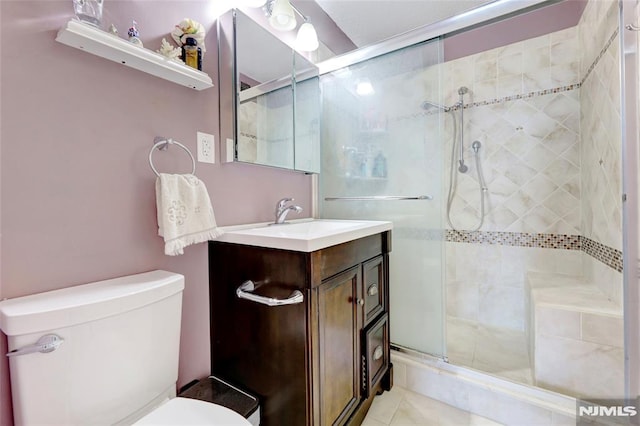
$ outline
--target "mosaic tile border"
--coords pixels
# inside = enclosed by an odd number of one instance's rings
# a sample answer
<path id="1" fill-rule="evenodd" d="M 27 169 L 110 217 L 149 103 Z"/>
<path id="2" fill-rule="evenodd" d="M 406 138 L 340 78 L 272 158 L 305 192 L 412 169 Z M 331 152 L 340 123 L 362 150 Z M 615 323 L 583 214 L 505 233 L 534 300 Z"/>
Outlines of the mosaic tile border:
<path id="1" fill-rule="evenodd" d="M 565 92 L 581 88 L 581 83 L 574 83 L 574 84 L 536 91 L 508 96 L 502 98 L 498 98 L 482 101 L 464 104 L 464 109 L 501 103 L 517 100 L 558 93 Z M 461 107 L 457 106 L 453 110 L 457 110 Z"/>
<path id="2" fill-rule="evenodd" d="M 465 110 L 472 108 L 503 103 L 516 100 L 533 98 L 534 97 L 570 91 L 581 88 L 581 83 L 576 83 L 570 85 L 562 86 L 554 88 L 513 95 L 465 104 L 464 105 Z M 398 121 L 410 119 L 415 119 L 424 116 L 429 116 L 443 113 L 446 111 L 438 110 L 433 110 L 431 111 L 424 111 L 400 116 L 390 119 L 390 121 Z M 460 105 L 457 104 L 450 107 L 446 112 L 455 111 L 460 110 Z"/>
<path id="3" fill-rule="evenodd" d="M 482 244 L 528 247 L 574 250 L 580 250 L 581 246 L 581 236 L 577 235 L 534 233 L 506 232 L 496 231 L 456 231 L 447 229 L 445 239 L 448 242 L 456 242 Z"/>
<path id="4" fill-rule="evenodd" d="M 258 140 L 258 136 L 244 132 L 239 132 L 239 136 L 244 137 L 249 139 Z M 266 141 L 271 143 L 284 142 L 289 141 L 292 139 L 288 138 L 281 138 L 277 139 L 264 139 Z M 259 139 L 262 140 L 264 140 L 263 139 Z"/>
<path id="5" fill-rule="evenodd" d="M 620 29 L 616 28 L 596 58 L 590 66 L 579 84 L 584 84 L 584 83 L 590 75 L 604 55 L 618 35 Z"/>
<path id="6" fill-rule="evenodd" d="M 239 132 L 239 135 L 243 137 L 250 138 L 248 139 L 253 139 L 257 140 L 257 137 L 258 136 L 243 132 Z"/>
<path id="7" fill-rule="evenodd" d="M 528 99 L 534 97 L 570 91 L 580 88 L 591 74 L 618 35 L 619 30 L 615 29 L 598 55 L 588 69 L 584 77 L 578 82 L 573 84 L 547 89 L 517 94 L 499 98 L 495 98 L 477 102 L 468 103 L 463 105 L 463 109 L 468 109 L 482 106 L 493 105 L 521 99 Z M 393 121 L 397 121 L 438 114 L 444 112 L 438 109 L 433 111 L 426 111 L 403 116 L 396 117 Z M 460 109 L 460 105 L 457 104 L 449 107 L 448 111 L 456 111 Z"/>
<path id="8" fill-rule="evenodd" d="M 505 232 L 495 231 L 456 231 L 448 229 L 445 232 L 445 241 L 463 243 L 495 245 L 572 250 L 581 250 L 595 259 L 619 272 L 623 272 L 623 259 L 621 251 L 602 244 L 587 237 L 576 235 L 533 233 Z"/>
<path id="9" fill-rule="evenodd" d="M 584 252 L 608 266 L 619 272 L 623 272 L 623 255 L 621 251 L 602 244 L 587 237 L 582 236 L 581 241 L 581 248 Z"/>

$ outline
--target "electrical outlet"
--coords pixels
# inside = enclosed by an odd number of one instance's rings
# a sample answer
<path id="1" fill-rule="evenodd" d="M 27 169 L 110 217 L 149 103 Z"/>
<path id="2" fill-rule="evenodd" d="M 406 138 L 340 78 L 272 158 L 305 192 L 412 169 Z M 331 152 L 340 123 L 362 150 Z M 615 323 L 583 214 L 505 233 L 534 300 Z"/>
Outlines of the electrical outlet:
<path id="1" fill-rule="evenodd" d="M 198 162 L 208 163 L 215 164 L 215 153 L 214 136 L 206 133 L 201 132 L 197 132 L 197 158 Z"/>

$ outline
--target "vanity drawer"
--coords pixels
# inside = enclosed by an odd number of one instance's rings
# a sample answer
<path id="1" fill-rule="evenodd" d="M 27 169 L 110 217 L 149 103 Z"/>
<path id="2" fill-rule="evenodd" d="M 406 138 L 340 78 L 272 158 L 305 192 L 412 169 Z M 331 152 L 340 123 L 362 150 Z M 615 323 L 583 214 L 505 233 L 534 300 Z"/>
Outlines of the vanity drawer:
<path id="1" fill-rule="evenodd" d="M 382 312 L 386 310 L 386 304 L 384 286 L 385 278 L 384 257 L 381 255 L 368 261 L 363 264 L 363 288 L 362 292 L 364 300 L 364 323 L 365 327 Z"/>
<path id="2" fill-rule="evenodd" d="M 386 313 L 364 331 L 363 341 L 362 368 L 362 376 L 363 396 L 368 399 L 370 392 L 384 375 L 388 368 L 389 362 L 389 349 L 388 315 Z"/>

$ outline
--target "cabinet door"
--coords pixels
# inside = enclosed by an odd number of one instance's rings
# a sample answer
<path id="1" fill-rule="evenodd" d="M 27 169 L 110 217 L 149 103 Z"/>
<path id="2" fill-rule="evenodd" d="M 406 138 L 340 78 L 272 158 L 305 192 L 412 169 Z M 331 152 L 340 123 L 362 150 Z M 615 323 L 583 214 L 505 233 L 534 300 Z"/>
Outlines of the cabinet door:
<path id="1" fill-rule="evenodd" d="M 359 293 L 360 285 L 360 267 L 359 265 L 325 281 L 316 289 L 318 320 L 316 331 L 318 335 L 319 388 L 320 422 L 322 426 L 344 424 L 359 402 L 360 396 L 360 383 L 359 358 L 360 350 L 359 333 L 362 316 L 360 312 L 362 300 Z"/>

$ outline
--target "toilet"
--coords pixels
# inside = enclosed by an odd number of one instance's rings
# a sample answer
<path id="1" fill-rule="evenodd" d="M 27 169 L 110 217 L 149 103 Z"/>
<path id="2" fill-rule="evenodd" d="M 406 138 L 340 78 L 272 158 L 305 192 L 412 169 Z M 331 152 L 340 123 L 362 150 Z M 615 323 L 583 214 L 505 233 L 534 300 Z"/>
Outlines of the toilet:
<path id="1" fill-rule="evenodd" d="M 0 302 L 0 328 L 8 337 L 11 382 L 15 425 L 47 424 L 52 425 L 191 425 L 250 426 L 251 422 L 230 409 L 208 402 L 176 396 L 182 299 L 184 276 L 158 270 L 149 272 L 7 300 Z"/>

